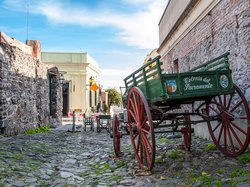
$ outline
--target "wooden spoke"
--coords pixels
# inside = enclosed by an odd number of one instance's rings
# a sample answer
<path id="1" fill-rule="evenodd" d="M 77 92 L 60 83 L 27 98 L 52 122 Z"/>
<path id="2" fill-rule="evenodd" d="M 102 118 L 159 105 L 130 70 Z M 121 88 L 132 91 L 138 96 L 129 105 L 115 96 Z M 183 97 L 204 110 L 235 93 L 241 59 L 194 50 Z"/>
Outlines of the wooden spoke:
<path id="1" fill-rule="evenodd" d="M 224 131 L 224 149 L 227 149 L 227 128 L 225 126 Z"/>
<path id="2" fill-rule="evenodd" d="M 135 112 L 136 115 L 137 112 L 135 108 L 135 107 L 134 103 L 132 99 L 129 99 L 129 100 L 131 104 L 132 108 L 130 109 L 131 108 L 128 108 L 129 112 L 132 112 L 132 110 L 130 110 L 133 109 L 133 115 Z M 133 117 L 135 121 L 139 121 L 138 120 L 135 116 L 135 114 L 134 117 Z"/>
<path id="3" fill-rule="evenodd" d="M 142 123 L 141 124 L 142 129 L 145 125 L 147 121 L 147 119 L 146 117 Z"/>
<path id="4" fill-rule="evenodd" d="M 241 132 L 246 135 L 247 135 L 247 132 L 244 131 L 239 127 L 232 122 L 231 123 L 232 127 L 233 126 Z"/>
<path id="5" fill-rule="evenodd" d="M 222 123 L 218 123 L 218 124 L 212 131 L 212 132 L 216 131 L 216 130 L 221 124 Z"/>
<path id="6" fill-rule="evenodd" d="M 219 110 L 219 112 L 223 112 L 222 111 L 221 107 L 217 107 L 222 105 L 219 103 L 214 99 L 213 100 L 216 105 L 215 104 L 215 108 Z"/>
<path id="7" fill-rule="evenodd" d="M 242 103 L 243 101 L 242 100 L 236 104 L 230 111 L 231 112 L 235 111 L 235 109 L 239 107 Z"/>
<path id="8" fill-rule="evenodd" d="M 247 119 L 247 116 L 240 116 L 239 119 Z"/>
<path id="9" fill-rule="evenodd" d="M 133 140 L 135 140 L 135 139 L 138 135 L 139 134 L 135 134 L 133 137 Z"/>
<path id="10" fill-rule="evenodd" d="M 224 107 L 226 107 L 226 100 L 227 96 L 225 94 L 224 97 L 224 101 L 223 99 Z"/>
<path id="11" fill-rule="evenodd" d="M 128 110 L 128 111 L 131 115 L 133 117 L 134 121 L 137 121 L 136 116 L 131 110 Z"/>
<path id="12" fill-rule="evenodd" d="M 234 95 L 230 95 L 230 96 L 227 106 L 227 111 L 230 107 L 231 103 L 233 96 Z"/>
<path id="13" fill-rule="evenodd" d="M 229 127 L 235 138 L 241 147 L 243 147 L 243 145 L 239 138 L 238 137 L 238 136 L 234 130 L 230 125 Z"/>
<path id="14" fill-rule="evenodd" d="M 144 129 L 141 130 L 146 134 L 150 135 L 150 132 Z"/>
<path id="15" fill-rule="evenodd" d="M 221 96 L 218 96 L 220 105 L 223 105 L 222 101 Z"/>
<path id="16" fill-rule="evenodd" d="M 145 136 L 146 135 L 141 136 L 143 137 L 145 143 L 143 144 L 144 146 L 145 151 L 146 155 L 145 154 L 147 161 L 147 163 L 150 163 L 151 162 L 150 157 L 152 150 L 150 144 Z M 149 151 L 150 148 L 150 153 Z"/>
<path id="17" fill-rule="evenodd" d="M 143 104 L 141 104 L 140 113 L 140 119 L 138 120 L 142 121 L 143 119 L 143 115 L 145 111 Z M 146 120 L 145 118 L 144 120 Z"/>
<path id="18" fill-rule="evenodd" d="M 136 97 L 135 94 L 135 93 L 132 94 L 134 103 L 135 110 L 134 110 L 136 114 L 139 114 L 138 106 L 138 102 Z"/>
<path id="19" fill-rule="evenodd" d="M 221 126 L 221 127 L 218 139 L 218 144 L 220 141 L 223 130 L 223 126 Z"/>
<path id="20" fill-rule="evenodd" d="M 212 107 L 210 105 L 209 108 L 213 110 L 215 113 L 220 114 L 220 112 L 219 112 Z"/>
<path id="21" fill-rule="evenodd" d="M 235 147 L 233 143 L 230 131 L 229 127 L 227 130 L 228 131 L 228 135 L 231 147 L 232 147 L 233 151 L 234 154 L 235 152 Z"/>

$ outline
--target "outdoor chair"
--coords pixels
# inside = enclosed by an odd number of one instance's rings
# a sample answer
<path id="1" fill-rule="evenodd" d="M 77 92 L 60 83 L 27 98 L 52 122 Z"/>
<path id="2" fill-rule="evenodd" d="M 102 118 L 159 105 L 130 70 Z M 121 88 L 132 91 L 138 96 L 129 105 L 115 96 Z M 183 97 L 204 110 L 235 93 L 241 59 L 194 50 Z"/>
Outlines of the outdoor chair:
<path id="1" fill-rule="evenodd" d="M 94 120 L 96 120 L 92 117 L 87 117 L 85 118 L 83 124 L 84 122 L 84 130 L 86 133 L 87 126 L 90 126 L 90 130 L 93 131 L 94 131 Z"/>
<path id="2" fill-rule="evenodd" d="M 102 129 L 104 129 L 109 133 L 111 133 L 111 115 L 100 115 L 96 117 L 97 125 L 97 132 L 100 133 Z"/>

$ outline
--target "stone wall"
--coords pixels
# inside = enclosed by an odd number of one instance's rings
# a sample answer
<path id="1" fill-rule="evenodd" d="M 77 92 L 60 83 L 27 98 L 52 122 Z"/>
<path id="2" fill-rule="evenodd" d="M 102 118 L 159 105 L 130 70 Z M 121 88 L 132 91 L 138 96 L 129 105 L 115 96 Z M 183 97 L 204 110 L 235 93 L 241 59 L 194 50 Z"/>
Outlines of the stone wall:
<path id="1" fill-rule="evenodd" d="M 162 57 L 162 61 L 164 62 L 164 68 L 167 73 L 172 73 L 174 68 L 173 62 L 178 59 L 180 72 L 184 72 L 201 64 L 225 53 L 226 52 L 230 52 L 229 60 L 231 68 L 233 72 L 233 80 L 243 91 L 250 105 L 250 31 L 250 1 L 246 0 L 240 1 L 231 1 L 223 0 L 180 41 L 172 50 Z"/>
<path id="2" fill-rule="evenodd" d="M 23 132 L 27 129 L 45 125 L 57 125 L 61 123 L 61 111 L 62 107 L 61 86 L 59 82 L 59 75 L 55 76 L 54 81 L 56 86 L 53 87 L 53 97 L 55 97 L 58 102 L 51 105 L 52 108 L 56 108 L 55 115 L 51 116 L 50 113 L 50 97 L 48 77 L 48 67 L 35 58 L 30 54 L 22 50 L 13 44 L 1 41 L 0 44 L 0 91 L 1 100 L 0 111 L 0 127 L 4 128 L 4 132 L 9 135 L 15 135 Z"/>
<path id="3" fill-rule="evenodd" d="M 49 85 L 50 94 L 49 92 L 50 101 L 49 106 L 50 104 L 50 114 L 51 118 L 50 123 L 52 127 L 55 127 L 58 123 L 61 124 L 62 114 L 62 109 L 63 111 L 62 104 L 63 99 L 62 96 L 62 86 L 60 82 L 60 76 L 58 76 L 58 69 L 55 67 L 48 69 Z"/>

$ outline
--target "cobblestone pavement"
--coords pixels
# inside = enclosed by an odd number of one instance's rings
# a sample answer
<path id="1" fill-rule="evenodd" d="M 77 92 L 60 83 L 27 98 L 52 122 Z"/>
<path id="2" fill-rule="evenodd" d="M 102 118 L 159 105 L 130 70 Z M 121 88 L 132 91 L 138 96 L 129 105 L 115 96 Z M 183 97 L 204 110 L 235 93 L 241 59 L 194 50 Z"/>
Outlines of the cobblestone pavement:
<path id="1" fill-rule="evenodd" d="M 124 155 L 120 158 L 114 158 L 112 140 L 104 130 L 99 134 L 95 132 L 84 132 L 72 133 L 64 131 L 53 130 L 47 133 L 28 135 L 22 135 L 15 137 L 8 138 L 4 137 L 0 138 L 0 186 L 91 186 L 167 186 L 240 186 L 245 187 L 250 186 L 250 173 L 249 152 L 239 159 L 227 158 L 220 154 L 208 141 L 194 137 L 191 152 L 187 153 L 177 147 L 183 141 L 180 139 L 174 139 L 170 140 L 162 136 L 157 136 L 157 146 L 156 161 L 154 169 L 151 173 L 138 171 L 137 165 L 130 142 L 129 137 L 122 137 L 122 148 Z"/>

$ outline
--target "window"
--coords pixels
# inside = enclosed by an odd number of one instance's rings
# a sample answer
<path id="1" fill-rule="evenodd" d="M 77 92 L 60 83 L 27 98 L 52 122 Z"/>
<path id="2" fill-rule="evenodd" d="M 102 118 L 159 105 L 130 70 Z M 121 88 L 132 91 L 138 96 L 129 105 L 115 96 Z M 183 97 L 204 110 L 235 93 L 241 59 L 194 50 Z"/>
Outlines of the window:
<path id="1" fill-rule="evenodd" d="M 173 73 L 179 73 L 179 68 L 178 59 L 176 59 L 175 61 L 174 59 L 173 66 Z"/>

